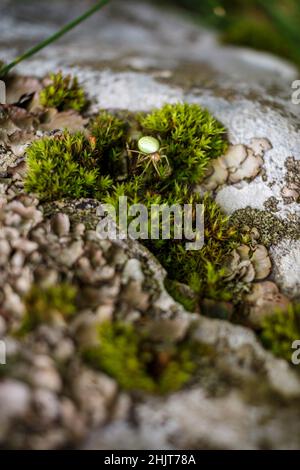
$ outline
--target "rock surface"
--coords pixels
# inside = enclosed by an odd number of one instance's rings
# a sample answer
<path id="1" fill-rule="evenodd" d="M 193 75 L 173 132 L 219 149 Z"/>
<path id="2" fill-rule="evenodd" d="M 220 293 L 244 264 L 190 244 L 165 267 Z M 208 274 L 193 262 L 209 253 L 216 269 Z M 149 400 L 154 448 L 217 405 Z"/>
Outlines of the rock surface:
<path id="1" fill-rule="evenodd" d="M 270 55 L 243 49 L 220 46 L 215 35 L 180 17 L 172 11 L 162 11 L 156 7 L 140 2 L 129 1 L 125 3 L 120 1 L 111 5 L 54 45 L 45 50 L 33 59 L 19 65 L 18 70 L 22 74 L 43 76 L 51 71 L 59 69 L 77 73 L 92 99 L 94 112 L 101 108 L 140 110 L 147 110 L 167 102 L 185 101 L 198 103 L 208 108 L 229 129 L 229 138 L 232 143 L 249 145 L 254 138 L 267 138 L 273 147 L 264 155 L 262 171 L 251 182 L 241 181 L 220 187 L 217 192 L 217 201 L 228 214 L 248 206 L 262 210 L 272 210 L 277 217 L 299 225 L 299 205 L 293 197 L 285 197 L 289 179 L 289 171 L 286 164 L 291 158 L 299 162 L 299 106 L 292 103 L 292 82 L 297 78 L 297 71 L 290 65 Z M 72 2 L 72 11 L 64 6 L 64 2 L 56 1 L 47 6 L 43 6 L 43 13 L 40 17 L 39 2 L 33 0 L 15 8 L 6 2 L 1 5 L 0 58 L 7 60 L 23 49 L 25 44 L 30 45 L 43 38 L 88 5 L 78 1 Z M 278 279 L 284 288 L 287 275 L 275 256 L 274 261 L 278 271 Z M 294 292 L 297 288 L 297 273 L 288 282 Z M 253 175 L 250 167 L 249 178 Z"/>
<path id="2" fill-rule="evenodd" d="M 300 448 L 300 380 L 285 361 L 278 360 L 264 350 L 250 330 L 217 320 L 208 319 L 185 312 L 163 289 L 163 268 L 137 243 L 101 244 L 93 230 L 70 223 L 67 216 L 74 208 L 60 207 L 52 221 L 38 206 L 38 201 L 29 200 L 15 187 L 10 189 L 0 184 L 1 229 L 10 232 L 10 244 L 0 237 L 1 251 L 0 264 L 10 267 L 1 283 L 3 290 L 2 308 L 11 313 L 9 322 L 18 324 L 25 310 L 20 295 L 31 287 L 35 272 L 51 284 L 65 272 L 89 287 L 90 304 L 83 304 L 75 325 L 39 328 L 22 349 L 13 338 L 7 336 L 8 360 L 20 352 L 23 361 L 14 376 L 0 381 L 0 396 L 5 398 L 5 413 L 0 410 L 0 443 L 11 447 L 50 448 L 73 446 L 110 449 L 126 448 L 259 448 Z M 262 153 L 257 140 L 254 155 L 264 161 L 237 180 L 221 179 L 214 189 L 218 203 L 229 213 L 248 207 L 272 211 L 277 218 L 293 227 L 299 225 L 299 206 L 294 185 L 292 197 L 285 188 L 296 183 L 289 173 L 289 161 L 299 161 L 299 108 L 291 103 L 291 82 L 298 77 L 293 67 L 271 56 L 246 50 L 220 46 L 215 36 L 173 13 L 139 2 L 119 2 L 107 8 L 59 42 L 17 68 L 20 74 L 42 76 L 56 69 L 77 73 L 93 103 L 92 112 L 102 108 L 114 109 L 147 110 L 167 102 L 187 101 L 205 106 L 228 128 L 230 143 L 253 149 L 253 139 L 267 139 L 271 146 Z M 91 312 L 96 313 L 98 321 L 114 314 L 120 291 L 126 289 L 131 278 L 136 284 L 139 300 L 127 296 L 118 313 L 125 318 L 139 315 L 154 316 L 158 322 L 168 319 L 177 334 L 182 335 L 192 323 L 194 339 L 212 345 L 215 351 L 214 367 L 203 367 L 194 379 L 192 387 L 164 398 L 146 396 L 136 401 L 120 390 L 111 378 L 88 369 L 74 352 L 77 337 L 90 342 Z M 39 1 L 27 1 L 15 8 L 12 2 L 0 2 L 0 58 L 8 60 L 24 48 L 43 38 L 84 8 L 90 2 L 72 1 L 72 9 L 65 8 L 65 2 L 57 0 L 42 6 Z M 273 268 L 271 276 L 288 296 L 299 297 L 299 240 L 281 239 L 270 245 Z M 94 271 L 90 266 L 96 249 L 104 259 Z M 68 364 L 68 376 L 61 379 L 60 360 Z M 105 286 L 96 292 L 91 287 L 101 279 Z M 93 202 L 84 200 L 84 207 L 94 211 Z M 114 259 L 106 255 L 109 250 L 117 250 Z M 3 335 L 11 325 L 4 324 L 0 331 Z M 7 166 L 11 165 L 11 155 L 6 155 Z M 88 404 L 84 398 L 87 394 L 91 397 Z"/>

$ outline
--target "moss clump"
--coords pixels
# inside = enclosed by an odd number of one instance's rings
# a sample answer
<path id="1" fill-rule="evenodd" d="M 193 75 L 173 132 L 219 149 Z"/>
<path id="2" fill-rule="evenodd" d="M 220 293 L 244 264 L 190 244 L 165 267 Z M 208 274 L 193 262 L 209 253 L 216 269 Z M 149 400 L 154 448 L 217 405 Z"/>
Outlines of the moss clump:
<path id="1" fill-rule="evenodd" d="M 185 244 L 189 241 L 184 238 L 180 240 L 174 240 L 174 220 L 171 213 L 171 240 L 155 240 L 151 239 L 142 241 L 157 258 L 169 274 L 170 279 L 187 285 L 200 297 L 206 296 L 210 298 L 228 301 L 238 294 L 225 279 L 226 272 L 224 268 L 225 260 L 232 249 L 241 243 L 247 243 L 247 239 L 237 232 L 229 217 L 224 215 L 218 205 L 207 195 L 203 198 L 194 193 L 185 185 L 175 184 L 165 195 L 160 193 L 158 184 L 158 190 L 152 181 L 152 189 L 140 185 L 140 178 L 136 177 L 130 182 L 116 185 L 104 200 L 118 208 L 118 198 L 125 194 L 128 198 L 128 204 L 143 203 L 149 208 L 153 204 L 166 205 L 178 204 L 182 206 L 187 203 L 194 205 L 202 203 L 204 207 L 204 224 L 205 230 L 204 234 L 205 240 L 204 246 L 200 250 L 187 252 Z"/>
<path id="2" fill-rule="evenodd" d="M 274 355 L 285 359 L 290 362 L 293 351 L 292 348 L 292 343 L 296 340 L 300 340 L 300 304 L 295 305 L 291 305 L 287 311 L 280 311 L 276 312 L 271 316 L 265 318 L 262 325 L 262 330 L 260 336 L 264 346 L 272 351 Z"/>
<path id="3" fill-rule="evenodd" d="M 107 177 L 101 175 L 97 152 L 95 152 L 94 144 L 82 133 L 72 134 L 65 132 L 57 137 L 49 137 L 33 142 L 27 150 L 27 163 L 28 169 L 25 182 L 25 187 L 26 191 L 36 193 L 43 201 L 58 199 L 65 197 L 72 197 L 76 198 L 85 197 L 92 197 L 108 189 L 111 184 L 111 180 Z"/>
<path id="4" fill-rule="evenodd" d="M 68 197 L 73 198 L 87 197 L 100 198 L 105 194 L 112 185 L 112 180 L 111 176 L 117 180 L 121 170 L 121 157 L 126 147 L 126 124 L 109 113 L 101 112 L 91 123 L 89 130 L 85 133 L 79 132 L 72 134 L 66 131 L 62 135 L 44 138 L 32 143 L 27 150 L 27 165 L 28 169 L 25 181 L 25 191 L 36 193 L 44 202 Z"/>
<path id="5" fill-rule="evenodd" d="M 195 104 L 193 105 L 184 103 L 172 105 L 167 104 L 160 109 L 156 110 L 145 116 L 140 117 L 140 124 L 145 133 L 153 135 L 160 140 L 163 151 L 168 157 L 172 170 L 172 178 L 183 184 L 186 183 L 191 184 L 199 182 L 210 160 L 218 157 L 226 151 L 227 145 L 225 138 L 225 129 L 208 111 Z"/>
<path id="6" fill-rule="evenodd" d="M 167 278 L 165 281 L 165 287 L 168 292 L 173 298 L 177 302 L 184 306 L 187 311 L 194 312 L 196 311 L 198 303 L 198 299 L 194 292 L 185 285 Z"/>
<path id="7" fill-rule="evenodd" d="M 147 244 L 151 250 L 157 257 L 169 274 L 172 279 L 188 285 L 191 289 L 201 297 L 205 296 L 211 298 L 221 300 L 230 300 L 234 294 L 233 290 L 228 288 L 225 278 L 226 271 L 223 267 L 226 259 L 232 249 L 236 246 L 240 240 L 240 236 L 230 222 L 230 218 L 224 215 L 218 205 L 207 195 L 202 199 L 199 195 L 195 194 L 182 200 L 181 205 L 188 202 L 193 204 L 200 203 L 204 204 L 204 245 L 200 250 L 194 251 L 187 251 L 185 246 L 186 240 L 149 240 Z"/>
<path id="8" fill-rule="evenodd" d="M 107 174 L 117 179 L 122 178 L 122 174 L 126 173 L 127 169 L 126 163 L 124 157 L 124 153 L 126 149 L 127 126 L 126 122 L 107 112 L 104 111 L 99 113 L 97 117 L 93 119 L 89 127 L 91 137 L 98 155 L 98 159 L 101 160 L 101 169 L 104 174 Z"/>
<path id="9" fill-rule="evenodd" d="M 38 285 L 34 285 L 26 296 L 25 299 L 25 304 L 26 312 L 19 333 L 24 334 L 32 330 L 41 323 L 51 323 L 57 316 L 61 316 L 67 318 L 73 315 L 76 311 L 76 302 L 77 290 L 71 285 L 67 283 L 62 283 L 45 289 Z"/>
<path id="10" fill-rule="evenodd" d="M 145 331 L 136 329 L 133 325 L 119 322 L 112 323 L 104 322 L 99 327 L 99 345 L 88 349 L 83 352 L 84 358 L 94 367 L 103 371 L 116 379 L 122 389 L 136 391 L 144 391 L 150 393 L 167 393 L 179 389 L 190 380 L 192 374 L 196 369 L 195 354 L 200 352 L 200 346 L 190 343 L 183 343 L 176 345 L 166 345 L 152 342 Z"/>
<path id="11" fill-rule="evenodd" d="M 84 90 L 79 86 L 77 77 L 73 77 L 70 75 L 65 76 L 60 72 L 56 74 L 52 73 L 50 76 L 50 82 L 40 93 L 40 103 L 46 107 L 52 107 L 62 111 L 72 109 L 80 112 L 87 106 L 88 102 Z"/>
<path id="12" fill-rule="evenodd" d="M 124 120 L 103 111 L 90 123 L 88 137 L 81 133 L 72 135 L 65 133 L 60 137 L 47 138 L 32 144 L 28 151 L 28 171 L 26 181 L 26 190 L 38 193 L 43 200 L 51 200 L 66 197 L 95 197 L 118 208 L 119 196 L 127 196 L 129 204 L 142 203 L 149 209 L 154 204 L 160 205 L 189 204 L 194 205 L 203 203 L 205 208 L 205 246 L 199 251 L 187 251 L 185 245 L 189 240 L 174 240 L 174 220 L 171 220 L 171 240 L 148 240 L 144 243 L 156 256 L 169 273 L 171 280 L 186 284 L 200 297 L 205 296 L 221 300 L 230 300 L 234 294 L 232 288 L 228 289 L 223 268 L 225 259 L 231 250 L 242 238 L 233 227 L 229 218 L 223 215 L 218 205 L 207 196 L 203 198 L 194 193 L 194 183 L 199 183 L 210 160 L 225 152 L 227 145 L 224 128 L 208 112 L 197 105 L 181 104 L 167 105 L 147 115 L 129 116 Z M 171 172 L 167 176 L 158 174 L 152 165 L 148 164 L 146 172 L 144 161 L 138 161 L 138 157 L 130 149 L 137 150 L 137 138 L 144 134 L 150 134 L 161 142 L 159 153 L 167 155 Z"/>

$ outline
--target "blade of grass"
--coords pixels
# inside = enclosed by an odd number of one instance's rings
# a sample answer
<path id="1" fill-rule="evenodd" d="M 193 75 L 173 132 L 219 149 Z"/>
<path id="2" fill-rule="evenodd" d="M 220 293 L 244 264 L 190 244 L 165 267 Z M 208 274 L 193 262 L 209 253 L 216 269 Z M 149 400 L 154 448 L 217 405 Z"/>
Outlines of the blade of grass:
<path id="1" fill-rule="evenodd" d="M 275 27 L 281 36 L 284 41 L 288 44 L 291 51 L 293 51 L 294 57 L 294 61 L 298 63 L 300 62 L 300 51 L 299 47 L 300 41 L 300 32 L 299 28 L 298 21 L 294 21 L 291 17 L 283 14 L 278 5 L 271 5 L 268 0 L 260 0 L 260 4 L 265 13 L 272 22 Z"/>
<path id="2" fill-rule="evenodd" d="M 278 6 L 278 5 L 270 3 L 269 0 L 260 0 L 260 4 L 262 8 L 280 32 L 292 41 L 296 41 L 297 47 L 300 40 L 300 35 L 299 24 L 293 20 L 290 16 L 284 15 Z"/>
<path id="3" fill-rule="evenodd" d="M 96 12 L 106 5 L 111 0 L 102 0 L 99 1 L 83 14 L 76 18 L 66 25 L 61 29 L 51 36 L 30 49 L 20 56 L 15 59 L 10 63 L 3 66 L 0 70 L 0 78 L 4 78 L 8 73 L 14 67 L 21 62 L 29 58 L 44 48 L 60 38 Z"/>

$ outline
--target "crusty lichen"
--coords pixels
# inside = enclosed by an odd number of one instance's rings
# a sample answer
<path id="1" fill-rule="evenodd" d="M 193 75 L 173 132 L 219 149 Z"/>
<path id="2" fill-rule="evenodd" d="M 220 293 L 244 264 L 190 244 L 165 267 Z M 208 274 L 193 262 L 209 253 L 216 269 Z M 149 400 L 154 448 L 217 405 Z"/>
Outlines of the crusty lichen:
<path id="1" fill-rule="evenodd" d="M 271 212 L 248 207 L 246 208 L 237 210 L 232 216 L 232 223 L 236 226 L 238 230 L 243 230 L 248 228 L 250 230 L 254 228 L 258 231 L 258 241 L 267 247 L 277 243 L 288 234 L 293 239 L 296 234 L 297 228 L 292 224 L 287 225 L 285 222 L 277 217 Z"/>

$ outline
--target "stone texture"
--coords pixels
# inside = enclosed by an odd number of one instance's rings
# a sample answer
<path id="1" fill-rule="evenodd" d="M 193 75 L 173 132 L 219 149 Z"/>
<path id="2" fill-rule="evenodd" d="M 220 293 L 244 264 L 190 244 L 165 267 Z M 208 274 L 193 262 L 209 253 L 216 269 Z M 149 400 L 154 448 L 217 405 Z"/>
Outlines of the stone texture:
<path id="1" fill-rule="evenodd" d="M 100 242 L 85 221 L 71 232 L 65 215 L 56 216 L 49 231 L 49 223 L 37 206 L 38 200 L 23 204 L 0 183 L 0 206 L 8 239 L 13 242 L 16 253 L 11 257 L 11 245 L 1 239 L 0 265 L 11 266 L 15 277 L 0 279 L 3 290 L 3 307 L 10 315 L 10 321 L 2 325 L 0 331 L 9 344 L 8 359 L 18 352 L 23 357 L 17 373 L 18 379 L 9 378 L 0 382 L 1 403 L 6 403 L 4 411 L 0 408 L 0 445 L 18 448 L 54 448 L 67 446 L 112 449 L 125 448 L 235 448 L 300 448 L 300 380 L 285 361 L 278 360 L 264 350 L 249 329 L 187 313 L 165 291 L 163 285 L 164 272 L 147 250 L 133 242 L 122 242 L 115 247 L 115 256 L 107 261 L 106 254 L 111 248 L 111 242 Z M 263 154 L 262 171 L 250 181 L 246 180 L 216 188 L 216 199 L 227 213 L 248 207 L 263 209 L 270 198 L 275 198 L 279 218 L 299 222 L 299 205 L 293 197 L 286 198 L 287 159 L 299 160 L 299 108 L 291 103 L 291 82 L 298 77 L 294 67 L 269 55 L 219 45 L 214 34 L 201 29 L 174 13 L 135 1 L 117 1 L 79 28 L 32 59 L 19 65 L 19 74 L 43 76 L 52 70 L 77 73 L 93 103 L 91 113 L 101 108 L 139 110 L 147 110 L 167 102 L 187 101 L 205 106 L 228 127 L 230 143 L 251 147 L 255 138 L 268 138 L 272 147 Z M 91 316 L 95 311 L 99 322 L 112 317 L 119 293 L 123 293 L 122 316 L 151 315 L 172 325 L 172 334 L 179 338 L 192 323 L 195 338 L 215 349 L 214 367 L 205 368 L 196 376 L 192 387 L 165 398 L 144 396 L 139 403 L 120 391 L 109 377 L 85 369 L 73 348 L 74 335 L 81 334 L 83 342 L 94 340 L 90 334 Z M 65 269 L 86 284 L 84 299 L 88 299 L 79 313 L 80 325 L 40 328 L 26 345 L 21 346 L 5 332 L 19 322 L 25 311 L 20 297 L 32 284 L 33 265 L 45 284 L 54 284 Z M 0 7 L 0 58 L 8 60 L 23 49 L 48 35 L 85 8 L 88 2 L 72 0 L 72 8 L 65 8 L 66 0 L 56 0 L 46 4 L 33 0 L 17 4 L 3 0 Z M 272 247 L 273 276 L 286 294 L 299 297 L 299 242 L 287 239 Z M 94 244 L 105 258 L 105 265 L 91 273 L 89 255 L 83 251 Z M 0 169 L 4 171 L 16 160 L 0 151 Z M 68 377 L 62 379 L 56 360 L 69 362 Z M 38 247 L 30 262 L 25 261 L 24 248 L 29 254 L 34 242 Z M 69 387 L 80 373 L 74 394 L 69 397 Z M 57 213 L 73 212 L 74 207 L 59 207 Z M 82 396 L 91 393 L 93 399 L 87 405 Z M 143 291 L 142 283 L 145 278 L 151 294 Z M 124 288 L 129 281 L 136 283 L 131 291 Z M 100 275 L 105 286 L 95 288 Z M 140 298 L 132 304 L 133 291 Z M 51 264 L 46 250 L 51 246 Z M 114 271 L 122 269 L 122 280 Z M 90 209 L 93 203 L 85 201 L 86 207 Z M 15 421 L 23 425 L 15 428 Z"/>

